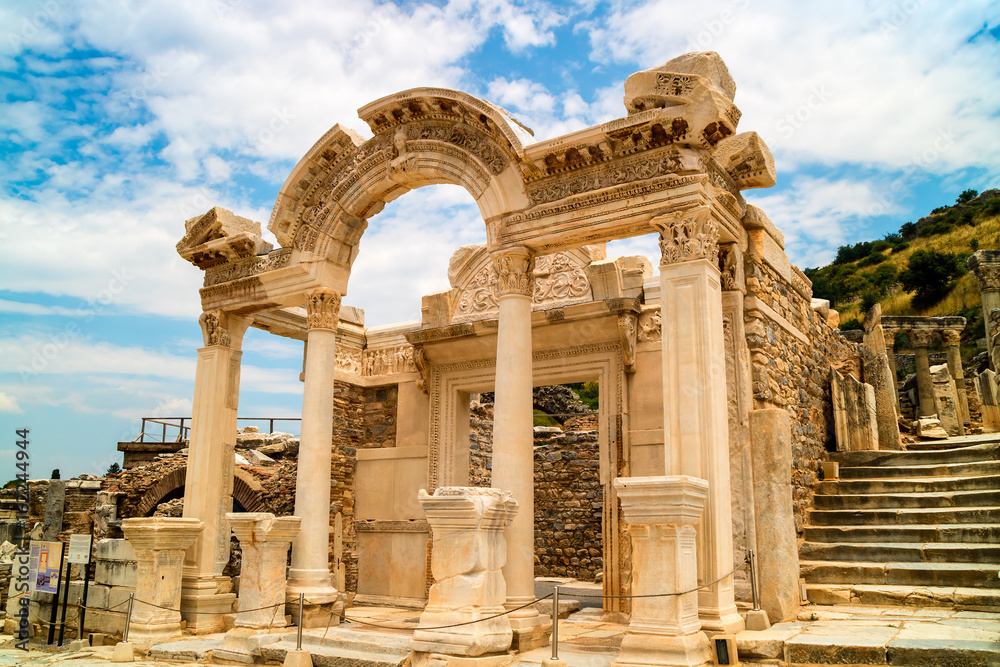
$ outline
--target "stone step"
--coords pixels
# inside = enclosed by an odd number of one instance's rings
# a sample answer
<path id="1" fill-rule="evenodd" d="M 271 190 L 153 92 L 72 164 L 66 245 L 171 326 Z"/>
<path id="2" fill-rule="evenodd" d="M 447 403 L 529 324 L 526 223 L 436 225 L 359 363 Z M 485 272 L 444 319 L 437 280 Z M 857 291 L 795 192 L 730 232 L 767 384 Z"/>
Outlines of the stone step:
<path id="1" fill-rule="evenodd" d="M 878 509 L 901 508 L 933 508 L 987 506 L 996 502 L 1000 493 L 996 490 L 972 491 L 917 493 L 859 494 L 818 495 L 814 496 L 814 506 L 818 509 Z"/>
<path id="2" fill-rule="evenodd" d="M 1000 461 L 986 461 L 982 462 L 967 462 L 946 464 L 886 466 L 853 466 L 840 469 L 840 479 L 880 479 L 903 478 L 940 477 L 995 475 L 1000 473 Z"/>
<path id="3" fill-rule="evenodd" d="M 988 442 L 997 442 L 997 434 L 993 434 L 987 439 L 978 440 L 962 439 L 951 439 L 944 441 L 925 441 L 905 444 L 905 450 L 910 451 L 936 451 L 949 450 L 949 451 L 982 445 Z"/>
<path id="4" fill-rule="evenodd" d="M 404 664 L 410 651 L 410 633 L 365 631 L 336 627 L 323 631 L 310 630 L 303 633 L 302 648 L 311 652 L 314 667 L 343 667 L 347 665 L 354 667 L 396 667 Z M 280 641 L 261 647 L 262 656 L 267 661 L 283 662 L 286 653 L 296 649 L 296 634 L 283 635 Z"/>
<path id="5" fill-rule="evenodd" d="M 907 451 L 856 451 L 830 453 L 830 460 L 840 462 L 841 468 L 865 466 L 912 466 L 996 461 L 1000 456 L 1000 444 L 992 443 L 988 444 L 975 444 L 961 448 Z"/>
<path id="6" fill-rule="evenodd" d="M 931 479 L 865 479 L 827 480 L 819 483 L 814 487 L 817 494 L 831 495 L 843 493 L 848 494 L 907 493 L 943 493 L 960 491 L 989 490 L 1000 491 L 1000 475 L 942 477 Z"/>
<path id="7" fill-rule="evenodd" d="M 870 606 L 898 606 L 947 607 L 972 610 L 993 611 L 1000 606 L 1000 591 L 993 589 L 985 589 L 949 586 L 926 586 L 922 587 L 867 584 L 807 583 L 806 588 L 809 601 L 815 604 L 826 605 L 856 604 Z"/>
<path id="8" fill-rule="evenodd" d="M 807 541 L 847 543 L 862 542 L 897 543 L 932 542 L 1000 544 L 1000 525 L 992 524 L 961 524 L 959 525 L 890 525 L 868 526 L 861 525 L 847 526 L 804 526 L 804 536 Z"/>
<path id="9" fill-rule="evenodd" d="M 810 525 L 823 526 L 913 524 L 980 524 L 1000 522 L 1000 507 L 977 507 L 973 508 L 928 508 L 874 509 L 844 510 L 810 510 L 808 514 Z"/>
<path id="10" fill-rule="evenodd" d="M 814 561 L 800 560 L 800 575 L 810 584 L 860 584 L 923 587 L 961 587 L 989 590 L 1000 598 L 1000 564 L 935 563 Z"/>
<path id="11" fill-rule="evenodd" d="M 800 545 L 800 558 L 804 560 L 817 561 L 845 561 L 860 562 L 873 561 L 886 562 L 961 563 L 1000 563 L 1000 545 L 981 543 L 950 543 L 938 542 L 916 543 L 839 543 L 805 542 Z"/>

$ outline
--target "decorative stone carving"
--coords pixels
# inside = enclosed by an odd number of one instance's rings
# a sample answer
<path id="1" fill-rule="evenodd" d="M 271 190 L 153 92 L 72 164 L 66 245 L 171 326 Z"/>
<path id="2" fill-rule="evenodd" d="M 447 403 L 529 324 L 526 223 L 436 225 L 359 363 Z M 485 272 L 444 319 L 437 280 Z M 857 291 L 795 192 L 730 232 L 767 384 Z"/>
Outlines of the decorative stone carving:
<path id="1" fill-rule="evenodd" d="M 418 495 L 433 534 L 433 547 L 431 565 L 435 583 L 430 588 L 428 599 L 410 646 L 417 652 L 471 657 L 502 653 L 511 646 L 512 632 L 509 618 L 503 614 L 506 591 L 502 570 L 507 558 L 504 530 L 519 509 L 510 492 L 492 488 L 466 487 L 439 487 L 432 496 L 422 489 Z M 454 628 L 434 629 L 438 627 L 492 617 L 496 618 Z"/>
<path id="2" fill-rule="evenodd" d="M 721 282 L 723 290 L 736 290 L 745 293 L 746 289 L 743 255 L 736 243 L 720 246 L 720 258 Z"/>
<path id="3" fill-rule="evenodd" d="M 364 351 L 342 345 L 337 345 L 336 352 L 335 367 L 337 371 L 358 376 L 363 376 L 364 370 L 363 355 Z"/>
<path id="4" fill-rule="evenodd" d="M 631 618 L 619 657 L 612 663 L 612 667 L 633 667 L 652 665 L 676 665 L 705 666 L 713 664 L 709 642 L 702 630 L 698 611 L 696 539 L 696 528 L 703 514 L 708 493 L 708 481 L 688 476 L 662 477 L 618 477 L 614 482 L 631 537 L 632 549 L 632 594 L 638 596 L 633 600 Z M 667 597 L 654 597 L 666 593 L 686 593 Z"/>
<path id="5" fill-rule="evenodd" d="M 339 312 L 341 305 L 341 295 L 331 290 L 323 289 L 311 291 L 307 296 L 306 306 L 307 310 L 307 329 L 324 329 L 336 331 L 339 320 Z"/>
<path id="6" fill-rule="evenodd" d="M 238 279 L 253 276 L 287 266 L 292 252 L 292 248 L 279 248 L 262 257 L 254 256 L 216 267 L 205 270 L 204 287 L 212 286 Z"/>
<path id="7" fill-rule="evenodd" d="M 414 351 L 412 346 L 405 345 L 389 348 L 367 349 L 362 352 L 361 370 L 358 374 L 364 377 L 371 377 L 401 373 L 413 372 L 417 370 L 414 360 Z"/>
<path id="8" fill-rule="evenodd" d="M 699 259 L 706 259 L 717 265 L 719 251 L 718 242 L 719 234 L 717 225 L 712 219 L 709 207 L 699 207 L 695 209 L 671 214 L 654 219 L 653 223 L 660 231 L 661 265 Z"/>
<path id="9" fill-rule="evenodd" d="M 228 347 L 231 345 L 230 335 L 223 323 L 226 315 L 221 311 L 204 312 L 199 318 L 199 323 L 202 330 L 205 347 L 217 346 Z"/>
<path id="10" fill-rule="evenodd" d="M 872 385 L 859 382 L 850 375 L 841 374 L 837 369 L 831 367 L 831 396 L 835 425 L 837 451 L 879 450 L 875 395 Z"/>
<path id="11" fill-rule="evenodd" d="M 776 172 L 773 158 L 762 138 L 755 132 L 745 132 L 724 139 L 718 143 L 713 156 L 732 178 L 740 190 L 772 187 L 776 182 Z"/>
<path id="12" fill-rule="evenodd" d="M 654 341 L 659 341 L 661 337 L 662 319 L 661 321 L 660 309 L 643 312 L 640 317 L 639 322 L 638 340 L 643 342 Z"/>
<path id="13" fill-rule="evenodd" d="M 215 207 L 204 214 L 185 221 L 185 235 L 175 247 L 179 255 L 199 268 L 207 270 L 213 267 L 269 253 L 273 247 L 261 238 L 261 223 L 236 215 L 232 212 L 220 207 Z"/>
<path id="14" fill-rule="evenodd" d="M 419 345 L 413 347 L 413 363 L 416 369 L 420 374 L 420 378 L 416 383 L 418 389 L 427 395 L 429 388 L 429 382 L 430 368 L 423 347 Z"/>
<path id="15" fill-rule="evenodd" d="M 523 248 L 510 250 L 493 255 L 493 268 L 497 277 L 497 282 L 491 286 L 497 299 L 508 295 L 533 296 L 532 273 L 534 269 L 534 257 L 528 250 Z"/>
<path id="16" fill-rule="evenodd" d="M 147 650 L 150 646 L 181 634 L 181 620 L 180 609 L 182 577 L 185 551 L 194 543 L 203 527 L 202 522 L 196 519 L 155 517 L 157 518 L 131 518 L 122 522 L 122 530 L 135 552 L 137 564 L 136 587 L 128 640 L 141 650 Z"/>
<path id="17" fill-rule="evenodd" d="M 626 372 L 635 372 L 638 315 L 632 312 L 619 312 L 617 320 L 618 329 L 621 342 L 623 356 Z"/>
<path id="18" fill-rule="evenodd" d="M 995 291 L 1000 290 L 1000 251 L 994 250 L 979 250 L 969 257 L 967 264 L 978 280 L 981 291 Z"/>

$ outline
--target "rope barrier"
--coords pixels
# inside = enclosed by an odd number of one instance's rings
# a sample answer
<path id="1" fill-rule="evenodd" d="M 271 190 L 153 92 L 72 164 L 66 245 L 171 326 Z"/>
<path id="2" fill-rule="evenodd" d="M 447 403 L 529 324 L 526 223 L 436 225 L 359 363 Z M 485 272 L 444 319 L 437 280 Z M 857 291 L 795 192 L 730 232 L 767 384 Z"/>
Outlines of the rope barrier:
<path id="1" fill-rule="evenodd" d="M 350 618 L 346 618 L 347 621 L 377 628 L 405 630 L 409 629 L 432 630 L 436 630 L 445 629 L 463 626 L 490 620 L 524 609 L 548 598 L 552 597 L 552 593 L 540 598 L 533 600 L 533 601 L 512 609 L 487 617 L 470 621 L 443 626 L 427 627 L 428 628 L 409 626 L 402 627 L 394 626 L 387 626 L 375 624 Z"/>
<path id="2" fill-rule="evenodd" d="M 574 593 L 573 597 L 588 598 L 617 599 L 634 599 L 679 596 L 689 594 L 716 584 L 731 576 L 748 565 L 747 563 L 743 563 L 724 575 L 713 581 L 683 592 L 666 593 L 635 595 L 596 595 L 580 594 Z"/>

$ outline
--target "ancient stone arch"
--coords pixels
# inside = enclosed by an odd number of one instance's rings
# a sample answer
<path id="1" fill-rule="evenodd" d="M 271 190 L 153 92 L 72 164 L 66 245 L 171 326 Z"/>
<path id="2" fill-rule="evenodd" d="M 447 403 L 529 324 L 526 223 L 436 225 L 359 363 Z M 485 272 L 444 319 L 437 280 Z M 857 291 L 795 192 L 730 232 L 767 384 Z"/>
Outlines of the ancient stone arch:
<path id="1" fill-rule="evenodd" d="M 184 487 L 187 473 L 187 467 L 181 467 L 173 470 L 162 477 L 145 493 L 136 506 L 136 516 L 151 516 L 161 502 L 169 495 Z M 234 473 L 233 488 L 233 498 L 248 512 L 264 511 L 264 502 L 261 494 L 262 488 L 259 482 L 249 473 L 241 469 L 236 469 Z"/>
<path id="2" fill-rule="evenodd" d="M 246 327 L 305 331 L 304 400 L 295 507 L 303 526 L 293 548 L 289 593 L 305 592 L 316 605 L 336 600 L 328 565 L 333 386 L 342 302 L 367 221 L 389 202 L 415 188 L 440 182 L 461 185 L 476 199 L 487 230 L 487 244 L 470 268 L 488 274 L 487 318 L 461 317 L 460 303 L 440 294 L 425 303 L 423 328 L 406 334 L 422 392 L 431 393 L 431 423 L 441 420 L 435 395 L 445 359 L 434 357 L 436 341 L 464 337 L 495 338 L 494 484 L 511 491 L 523 508 L 508 527 L 507 604 L 517 606 L 533 599 L 531 414 L 533 305 L 540 261 L 561 254 L 566 266 L 586 262 L 584 247 L 642 234 L 659 233 L 662 374 L 662 442 L 649 467 L 660 475 L 688 475 L 708 480 L 707 508 L 698 529 L 698 578 L 706 585 L 699 595 L 705 628 L 732 632 L 740 623 L 733 597 L 730 486 L 725 356 L 747 359 L 746 340 L 735 333 L 743 321 L 744 256 L 766 256 L 787 283 L 809 285 L 787 262 L 780 234 L 762 212 L 746 204 L 740 191 L 775 184 L 774 164 L 766 145 L 755 132 L 735 133 L 741 113 L 734 104 L 735 84 L 717 53 L 694 53 L 630 76 L 625 87 L 626 117 L 534 144 L 525 128 L 497 106 L 458 91 L 421 87 L 385 97 L 358 110 L 374 135 L 369 141 L 336 124 L 295 167 L 278 194 L 268 226 L 282 247 L 274 249 L 261 238 L 260 224 L 217 208 L 188 222 L 177 252 L 205 271 L 201 317 L 205 347 L 199 350 L 187 485 L 205 527 L 188 562 L 185 605 L 188 627 L 207 632 L 228 601 L 214 592 L 223 535 L 229 535 L 224 518 L 238 401 L 241 343 Z M 617 295 L 586 307 L 615 315 L 607 343 L 619 349 L 624 369 L 635 370 L 637 341 L 650 323 L 638 298 L 621 298 L 621 272 L 602 273 L 601 291 L 618 280 Z M 544 309 L 543 321 L 563 321 L 565 308 Z M 607 479 L 608 505 L 618 507 L 613 476 Z M 518 626 L 528 634 L 534 621 L 521 619 Z"/>

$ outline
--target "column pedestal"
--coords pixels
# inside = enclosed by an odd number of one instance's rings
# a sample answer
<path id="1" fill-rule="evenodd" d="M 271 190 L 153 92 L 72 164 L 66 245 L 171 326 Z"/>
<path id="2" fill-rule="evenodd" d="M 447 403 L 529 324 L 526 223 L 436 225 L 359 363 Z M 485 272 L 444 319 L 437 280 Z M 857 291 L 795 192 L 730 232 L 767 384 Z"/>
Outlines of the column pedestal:
<path id="1" fill-rule="evenodd" d="M 493 438 L 493 487 L 510 491 L 519 508 L 506 531 L 507 559 L 503 574 L 507 590 L 505 608 L 512 609 L 534 601 L 534 519 L 533 500 L 534 488 L 531 309 L 533 259 L 526 248 L 514 248 L 494 255 L 494 268 L 498 276 L 497 293 L 499 304 Z M 518 652 L 546 645 L 551 631 L 550 620 L 539 615 L 533 605 L 509 615 L 513 633 L 512 648 Z"/>
<path id="2" fill-rule="evenodd" d="M 230 532 L 224 516 L 232 510 L 232 497 L 241 358 L 240 345 L 251 320 L 219 311 L 205 312 L 199 319 L 206 347 L 198 350 L 183 514 L 184 518 L 200 520 L 205 527 L 185 559 L 181 609 L 188 631 L 196 634 L 216 632 L 223 630 L 223 615 L 232 611 L 236 599 L 230 579 L 221 575 L 230 555 Z"/>
<path id="3" fill-rule="evenodd" d="M 637 596 L 690 591 L 697 587 L 696 526 L 700 520 L 707 499 L 709 484 L 704 480 L 686 476 L 619 478 L 614 481 L 632 540 L 632 594 Z M 612 663 L 613 667 L 678 666 L 700 667 L 714 664 L 709 641 L 701 628 L 697 591 L 668 597 L 633 598 L 631 619 L 617 660 Z"/>
<path id="4" fill-rule="evenodd" d="M 305 627 L 326 627 L 328 623 L 339 624 L 343 611 L 343 602 L 333 584 L 329 563 L 330 508 L 332 460 L 334 378 L 336 335 L 341 297 L 333 291 L 321 289 L 307 295 L 307 353 L 305 363 L 305 380 L 299 454 L 296 482 L 295 513 L 301 520 L 301 530 L 294 539 L 286 592 L 286 610 L 291 613 L 296 624 Z M 303 618 L 298 618 L 298 593 L 306 595 Z"/>
<path id="5" fill-rule="evenodd" d="M 459 663 L 465 667 L 505 664 L 513 660 L 508 654 L 513 634 L 508 616 L 503 615 L 506 587 L 501 569 L 507 560 L 504 531 L 518 511 L 518 506 L 509 492 L 493 488 L 463 487 L 440 487 L 431 496 L 421 489 L 419 497 L 433 534 L 432 570 L 435 582 L 430 589 L 427 602 L 410 644 L 414 651 L 412 662 L 417 667 L 421 665 Z M 434 629 L 443 626 L 472 621 L 478 619 L 490 619 L 457 627 Z"/>
<path id="6" fill-rule="evenodd" d="M 919 401 L 918 416 L 929 416 L 935 414 L 935 407 L 928 353 L 928 348 L 930 341 L 930 333 L 925 331 L 910 331 L 911 344 L 914 349 Z"/>
<path id="7" fill-rule="evenodd" d="M 732 507 L 727 395 L 720 272 L 718 260 L 718 229 L 708 206 L 656 218 L 651 223 L 660 230 L 662 257 L 660 267 L 662 326 L 662 349 L 665 462 L 665 475 L 686 475 L 707 480 L 709 488 L 705 509 L 698 531 L 698 584 L 719 581 L 699 591 L 698 606 L 702 624 L 706 631 L 734 634 L 745 627 L 735 605 L 733 569 Z"/>
<path id="8" fill-rule="evenodd" d="M 153 645 L 181 635 L 181 615 L 179 611 L 183 568 L 185 551 L 193 545 L 203 529 L 203 522 L 194 519 L 157 517 L 128 519 L 122 522 L 122 530 L 135 552 L 137 564 L 136 587 L 128 638 L 130 643 L 143 652 Z"/>

